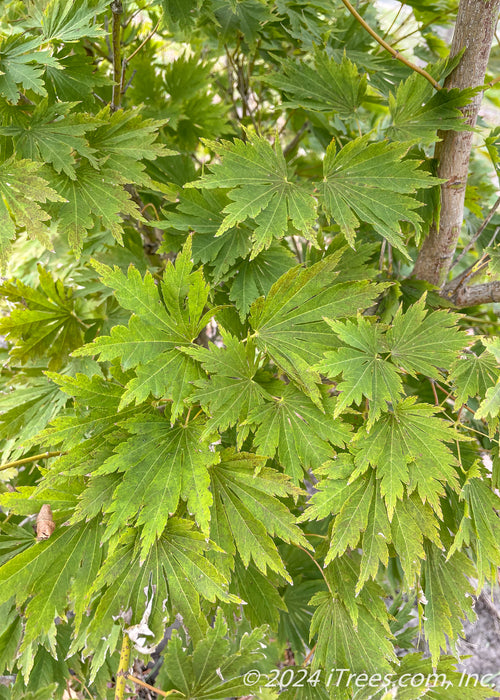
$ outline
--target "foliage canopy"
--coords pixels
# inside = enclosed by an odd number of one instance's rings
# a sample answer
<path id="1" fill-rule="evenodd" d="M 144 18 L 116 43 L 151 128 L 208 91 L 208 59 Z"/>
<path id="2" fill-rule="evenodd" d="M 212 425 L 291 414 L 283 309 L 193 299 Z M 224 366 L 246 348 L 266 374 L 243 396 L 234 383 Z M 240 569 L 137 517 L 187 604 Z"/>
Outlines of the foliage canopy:
<path id="1" fill-rule="evenodd" d="M 162 0 L 29 0 L 0 1 L 0 255 L 3 267 L 0 420 L 0 670 L 11 682 L 0 686 L 0 700 L 63 698 L 68 687 L 100 699 L 115 697 L 121 643 L 130 639 L 147 681 L 192 700 L 279 696 L 271 669 L 307 666 L 307 681 L 286 691 L 294 699 L 387 697 L 405 675 L 445 673 L 456 698 L 488 698 L 488 689 L 458 684 L 454 656 L 464 617 L 474 619 L 473 595 L 495 578 L 500 562 L 499 361 L 498 321 L 491 304 L 455 311 L 431 284 L 410 277 L 420 245 L 441 215 L 434 146 L 446 131 L 468 131 L 462 112 L 478 90 L 434 89 L 424 76 L 390 57 L 337 0 Z M 500 280 L 499 254 L 494 242 L 500 215 L 487 216 L 497 189 L 499 134 L 484 117 L 479 124 L 467 190 L 459 272 L 473 270 L 486 282 Z M 441 36 L 454 20 L 457 1 L 403 2 L 401 14 L 358 2 L 364 20 L 441 83 L 457 64 Z M 354 674 L 382 674 L 374 686 L 326 683 L 326 671 L 343 668 Z M 404 691 L 406 699 L 447 697 L 447 689 L 430 680 Z M 45 539 L 33 533 L 34 517 L 49 504 L 56 529 Z M 262 680 L 249 691 L 244 679 L 248 669 L 258 669 Z M 168 640 L 161 654 L 154 651 L 168 629 Z M 494 108 L 499 99 L 494 88 L 486 94 Z M 492 50 L 491 67 L 498 67 L 498 49 Z"/>

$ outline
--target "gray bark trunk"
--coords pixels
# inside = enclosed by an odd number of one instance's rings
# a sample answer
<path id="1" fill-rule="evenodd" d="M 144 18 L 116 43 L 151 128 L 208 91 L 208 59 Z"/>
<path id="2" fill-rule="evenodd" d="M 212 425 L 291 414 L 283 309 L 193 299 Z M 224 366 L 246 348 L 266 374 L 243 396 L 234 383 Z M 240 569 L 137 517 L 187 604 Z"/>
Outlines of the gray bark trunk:
<path id="1" fill-rule="evenodd" d="M 441 187 L 441 211 L 439 229 L 433 227 L 424 242 L 417 259 L 414 270 L 414 276 L 441 287 L 445 284 L 451 265 L 462 226 L 465 194 L 473 132 L 438 132 L 442 141 L 436 145 L 436 156 L 438 160 L 438 176 L 447 180 Z M 458 66 L 448 77 L 445 83 L 446 88 L 461 88 L 483 86 L 491 47 L 498 18 L 500 0 L 461 0 L 458 12 L 450 55 L 455 55 L 465 48 L 465 52 Z M 475 97 L 471 103 L 462 110 L 468 124 L 475 125 L 482 98 L 481 91 Z"/>

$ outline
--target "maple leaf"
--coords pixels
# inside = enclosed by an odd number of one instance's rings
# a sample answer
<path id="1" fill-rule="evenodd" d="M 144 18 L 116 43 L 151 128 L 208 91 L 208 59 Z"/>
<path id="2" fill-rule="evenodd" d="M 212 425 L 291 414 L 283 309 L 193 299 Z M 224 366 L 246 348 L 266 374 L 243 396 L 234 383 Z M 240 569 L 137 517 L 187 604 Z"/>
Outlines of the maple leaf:
<path id="1" fill-rule="evenodd" d="M 140 622 L 145 589 L 153 591 L 151 610 L 148 626 L 160 639 L 164 629 L 165 603 L 171 616 L 181 615 L 192 639 L 197 642 L 205 637 L 208 627 L 205 615 L 201 613 L 200 597 L 214 603 L 217 599 L 223 602 L 240 603 L 240 599 L 228 593 L 226 578 L 206 559 L 205 552 L 215 546 L 201 533 L 195 530 L 193 522 L 175 517 L 169 519 L 162 535 L 154 541 L 142 565 L 137 533 L 131 530 L 125 532 L 100 569 L 90 592 L 100 594 L 89 628 L 88 644 L 92 645 L 102 637 L 103 630 L 110 627 L 112 619 L 131 607 L 133 612 L 132 624 Z"/>
<path id="2" fill-rule="evenodd" d="M 111 111 L 109 107 L 104 107 L 96 116 L 97 127 L 90 133 L 88 138 L 90 147 L 102 158 L 102 168 L 108 179 L 123 184 L 132 183 L 138 186 L 152 186 L 152 179 L 145 173 L 146 165 L 144 161 L 153 161 L 158 157 L 174 154 L 161 143 L 156 143 L 159 129 L 164 125 L 164 121 L 143 118 L 136 109 Z"/>
<path id="3" fill-rule="evenodd" d="M 229 201 L 226 194 L 220 190 L 210 191 L 185 190 L 175 211 L 165 213 L 165 220 L 161 226 L 178 231 L 187 232 L 194 231 L 192 246 L 194 262 L 210 263 L 213 270 L 213 279 L 215 283 L 221 280 L 238 258 L 244 258 L 251 252 L 251 228 L 245 225 L 239 224 L 227 231 L 225 236 L 215 236 L 224 218 L 222 211 Z"/>
<path id="4" fill-rule="evenodd" d="M 475 569 L 470 559 L 463 552 L 455 552 L 452 557 L 447 560 L 443 552 L 434 545 L 429 543 L 426 547 L 426 557 L 423 567 L 423 589 L 426 601 L 425 607 L 424 630 L 428 642 L 433 664 L 437 663 L 441 647 L 444 651 L 449 643 L 457 639 L 462 632 L 462 620 L 467 617 L 472 622 L 475 617 L 473 609 L 473 589 L 467 578 L 475 576 Z M 455 611 L 459 612 L 458 616 Z"/>
<path id="5" fill-rule="evenodd" d="M 389 93 L 389 107 L 392 123 L 387 130 L 387 135 L 394 140 L 403 141 L 414 140 L 426 145 L 436 142 L 436 131 L 441 130 L 465 131 L 472 128 L 465 122 L 461 108 L 469 104 L 477 90 L 473 88 L 462 90 L 455 88 L 450 90 L 446 89 L 436 90 L 427 80 L 417 73 L 412 73 L 405 81 L 400 83 L 395 94 Z"/>
<path id="6" fill-rule="evenodd" d="M 429 313 L 425 308 L 425 294 L 419 301 L 413 305 L 404 313 L 401 306 L 394 318 L 392 326 L 387 333 L 387 342 L 392 361 L 398 366 L 410 374 L 420 373 L 438 380 L 442 375 L 442 369 L 448 369 L 450 365 L 457 357 L 457 352 L 463 349 L 467 342 L 467 334 L 456 327 L 458 316 L 446 310 L 433 311 Z"/>
<path id="7" fill-rule="evenodd" d="M 211 417 L 207 424 L 207 433 L 216 429 L 223 431 L 239 422 L 244 422 L 250 412 L 259 408 L 263 403 L 268 394 L 255 377 L 259 370 L 261 360 L 251 339 L 245 344 L 227 333 L 221 333 L 225 347 L 221 348 L 211 344 L 210 349 L 198 347 L 184 348 L 188 355 L 201 363 L 203 368 L 211 375 L 209 379 L 198 380 L 194 382 L 196 388 L 191 400 L 199 402 Z M 241 445 L 248 435 L 249 427 L 240 426 L 238 430 L 238 444 Z"/>
<path id="8" fill-rule="evenodd" d="M 99 355 L 102 361 L 120 359 L 124 371 L 135 366 L 137 376 L 128 381 L 120 406 L 120 409 L 132 402 L 141 403 L 151 394 L 173 400 L 172 421 L 182 412 L 184 400 L 193 392 L 192 382 L 203 376 L 196 362 L 181 351 L 193 342 L 217 310 L 206 311 L 209 292 L 201 270 L 193 271 L 191 259 L 191 238 L 189 238 L 182 253 L 177 257 L 175 265 L 170 262 L 164 273 L 162 283 L 157 287 L 152 276 L 148 271 L 143 279 L 137 269 L 131 266 L 126 276 L 117 266 L 113 269 L 100 263 L 94 263 L 105 285 L 114 290 L 118 301 L 123 308 L 134 312 L 128 326 L 114 326 L 110 336 L 97 337 L 94 342 L 77 350 L 74 356 Z"/>
<path id="9" fill-rule="evenodd" d="M 382 142 L 370 143 L 371 134 L 367 134 L 351 141 L 337 153 L 334 139 L 328 147 L 323 163 L 323 180 L 317 184 L 322 206 L 327 216 L 336 222 L 349 243 L 353 245 L 356 229 L 362 221 L 372 225 L 377 232 L 408 257 L 400 232 L 400 221 L 409 221 L 418 234 L 422 220 L 415 210 L 421 205 L 416 199 L 409 196 L 421 188 L 431 187 L 441 181 L 418 169 L 419 161 L 402 159 L 408 148 L 406 144 Z"/>
<path id="10" fill-rule="evenodd" d="M 342 446 L 350 440 L 350 427 L 339 419 L 334 419 L 335 407 L 335 400 L 330 398 L 321 399 L 320 408 L 290 383 L 283 387 L 279 394 L 272 400 L 251 410 L 245 423 L 257 425 L 254 441 L 258 454 L 273 458 L 276 453 L 279 461 L 284 467 L 285 471 L 296 483 L 302 480 L 309 469 L 318 467 L 332 455 L 332 445 Z"/>
<path id="11" fill-rule="evenodd" d="M 273 284 L 297 262 L 289 250 L 281 243 L 273 243 L 252 259 L 241 260 L 229 271 L 225 277 L 230 288 L 229 293 L 229 298 L 235 305 L 239 313 L 240 319 L 244 320 L 253 302 L 260 296 L 268 294 Z"/>
<path id="12" fill-rule="evenodd" d="M 19 84 L 25 90 L 31 90 L 42 97 L 47 95 L 42 78 L 45 66 L 59 67 L 57 61 L 48 50 L 37 50 L 42 42 L 41 38 L 32 38 L 26 37 L 22 34 L 13 34 L 9 36 L 0 37 L 0 94 L 4 95 L 10 102 L 17 103 L 19 96 Z"/>
<path id="13" fill-rule="evenodd" d="M 7 600 L 14 595 L 19 606 L 29 599 L 26 609 L 26 628 L 23 640 L 23 649 L 42 635 L 47 635 L 53 653 L 55 654 L 56 616 L 63 616 L 68 606 L 68 595 L 75 604 L 76 626 L 80 624 L 88 602 L 88 594 L 101 562 L 102 552 L 100 545 L 101 529 L 95 521 L 68 527 L 58 527 L 49 539 L 36 543 L 34 536 L 32 546 L 21 552 L 0 567 L 0 579 L 1 583 L 0 602 Z"/>
<path id="14" fill-rule="evenodd" d="M 455 361 L 450 368 L 449 380 L 455 388 L 455 409 L 459 409 L 463 404 L 467 403 L 468 399 L 477 396 L 484 397 L 487 391 L 494 386 L 499 377 L 498 361 L 486 350 L 477 356 L 473 351 L 466 354 Z"/>
<path id="15" fill-rule="evenodd" d="M 222 452 L 221 461 L 210 469 L 213 500 L 210 536 L 232 558 L 238 552 L 244 565 L 248 567 L 251 557 L 262 574 L 266 574 L 267 567 L 275 571 L 284 578 L 291 582 L 272 537 L 279 537 L 286 542 L 291 542 L 310 549 L 309 544 L 295 522 L 295 518 L 286 506 L 279 501 L 276 496 L 286 497 L 290 495 L 296 495 L 300 492 L 289 481 L 287 477 L 274 470 L 263 467 L 263 459 L 248 453 L 234 453 L 231 449 Z"/>
<path id="16" fill-rule="evenodd" d="M 344 55 L 340 64 L 321 51 L 317 50 L 314 55 L 314 67 L 310 66 L 304 62 L 296 63 L 289 60 L 282 62 L 281 71 L 277 74 L 265 76 L 262 80 L 290 96 L 288 101 L 282 104 L 292 108 L 300 107 L 321 112 L 336 112 L 342 118 L 349 118 L 355 113 L 362 103 L 366 93 L 367 85 L 366 75 L 361 76 L 356 65 Z"/>
<path id="17" fill-rule="evenodd" d="M 123 387 L 118 382 L 106 380 L 102 377 L 95 375 L 91 377 L 78 373 L 74 377 L 57 373 L 47 372 L 47 376 L 65 393 L 73 398 L 75 410 L 55 419 L 50 426 L 40 433 L 35 439 L 53 445 L 60 445 L 66 450 L 82 447 L 83 459 L 87 454 L 87 465 L 83 473 L 89 472 L 88 461 L 92 454 L 90 442 L 85 440 L 90 436 L 102 446 L 105 442 L 106 434 L 115 430 L 119 405 L 123 392 Z M 134 413 L 132 408 L 127 411 L 121 412 L 120 418 L 124 420 Z M 79 464 L 74 452 L 69 459 L 70 464 Z"/>
<path id="18" fill-rule="evenodd" d="M 477 419 L 483 419 L 488 417 L 488 414 L 493 420 L 500 412 L 500 380 L 495 385 L 488 388 L 484 399 L 473 416 Z"/>
<path id="19" fill-rule="evenodd" d="M 205 533 L 209 530 L 212 495 L 209 489 L 210 481 L 209 467 L 217 463 L 221 455 L 209 449 L 209 437 L 201 441 L 201 436 L 205 426 L 201 417 L 186 424 L 172 425 L 166 417 L 155 413 L 148 413 L 127 419 L 123 424 L 132 435 L 117 446 L 116 454 L 106 460 L 96 473 L 105 474 L 117 471 L 124 475 L 114 492 L 112 501 L 105 510 L 110 514 L 104 537 L 108 538 L 131 521 L 136 521 L 141 528 L 141 557 L 145 557 L 153 543 L 162 533 L 170 516 L 176 511 L 181 497 L 186 501 L 188 507 Z"/>
<path id="20" fill-rule="evenodd" d="M 38 268 L 39 282 L 39 289 L 35 289 L 25 284 L 18 279 L 6 281 L 1 287 L 2 294 L 8 299 L 19 304 L 9 315 L 0 319 L 0 331 L 15 343 L 10 355 L 25 363 L 34 357 L 49 356 L 49 367 L 57 369 L 69 352 L 82 343 L 84 323 L 78 316 L 79 308 L 78 299 L 73 298 L 73 289 L 65 286 L 60 280 L 56 279 L 39 264 Z"/>
<path id="21" fill-rule="evenodd" d="M 0 127 L 0 134 L 12 137 L 15 144 L 17 153 L 24 158 L 51 163 L 58 174 L 62 171 L 72 180 L 76 179 L 74 168 L 76 162 L 74 153 L 84 156 L 96 166 L 97 163 L 85 138 L 86 133 L 96 128 L 96 122 L 91 119 L 84 121 L 76 115 L 70 113 L 76 103 L 60 103 L 50 106 L 46 100 L 42 100 L 35 108 L 29 117 L 24 117 L 11 125 Z"/>
<path id="22" fill-rule="evenodd" d="M 47 247 L 51 247 L 46 223 L 51 217 L 42 205 L 48 202 L 63 202 L 62 196 L 52 188 L 46 180 L 38 174 L 43 164 L 28 160 L 17 160 L 13 156 L 0 164 L 0 255 L 3 260 L 16 234 L 16 226 L 25 230 L 30 238 L 36 238 Z"/>
<path id="23" fill-rule="evenodd" d="M 464 545 L 468 547 L 473 546 L 477 561 L 478 591 L 482 589 L 485 581 L 489 578 L 492 568 L 497 567 L 500 560 L 500 520 L 498 514 L 500 507 L 500 498 L 492 491 L 487 482 L 478 462 L 469 469 L 460 497 L 465 501 L 465 511 L 453 543 L 448 552 L 449 559 L 455 551 L 459 551 Z"/>
<path id="24" fill-rule="evenodd" d="M 387 626 L 371 615 L 366 606 L 360 606 L 357 625 L 352 620 L 343 602 L 335 598 L 328 592 L 319 592 L 314 595 L 309 604 L 317 606 L 311 622 L 311 639 L 317 634 L 316 650 L 312 663 L 312 669 L 322 668 L 335 669 L 348 668 L 351 672 L 382 672 L 390 669 L 390 662 L 395 662 L 396 659 L 391 641 L 391 634 Z M 334 677 L 334 682 L 337 683 L 338 677 Z"/>
<path id="25" fill-rule="evenodd" d="M 249 218 L 253 219 L 257 225 L 253 232 L 253 246 L 251 260 L 264 248 L 268 248 L 274 238 L 281 238 L 287 234 L 289 220 L 313 245 L 317 245 L 312 227 L 316 217 L 315 201 L 306 185 L 294 181 L 282 153 L 277 138 L 274 150 L 266 139 L 247 133 L 247 143 L 240 140 L 216 142 L 207 141 L 206 144 L 221 156 L 221 162 L 211 165 L 211 173 L 187 186 L 198 188 L 229 188 L 228 196 L 232 201 L 222 210 L 226 215 L 218 230 L 216 235 L 222 235 L 230 229 Z"/>
<path id="26" fill-rule="evenodd" d="M 74 42 L 83 37 L 101 37 L 104 33 L 103 27 L 95 21 L 97 16 L 108 8 L 108 3 L 104 0 L 50 0 L 41 4 L 34 3 L 30 8 L 30 14 L 24 26 L 32 30 L 39 30 L 44 42 L 52 41 L 63 42 Z"/>
<path id="27" fill-rule="evenodd" d="M 380 487 L 391 519 L 397 500 L 402 498 L 405 483 L 410 493 L 417 489 L 422 501 L 428 501 L 437 514 L 441 513 L 439 499 L 444 493 L 445 484 L 456 490 L 458 485 L 456 469 L 457 461 L 445 443 L 465 438 L 455 432 L 445 420 L 436 416 L 436 408 L 426 404 L 417 404 L 414 397 L 409 397 L 397 404 L 392 411 L 384 414 L 374 425 L 369 433 L 364 425 L 356 434 L 353 445 L 356 467 L 353 478 L 367 469 L 368 465 L 373 466 L 380 481 Z M 412 463 L 415 468 L 411 471 Z"/>
<path id="28" fill-rule="evenodd" d="M 71 178 L 62 173 L 53 176 L 51 183 L 66 203 L 52 207 L 51 211 L 58 216 L 58 229 L 68 236 L 69 242 L 76 252 L 80 252 L 87 232 L 95 226 L 97 219 L 110 230 L 113 236 L 119 243 L 123 242 L 123 233 L 122 217 L 127 215 L 138 221 L 145 221 L 137 205 L 126 190 L 116 183 L 116 179 L 113 173 L 104 169 L 99 173 L 89 164 L 84 162 L 76 166 L 74 176 Z"/>
<path id="29" fill-rule="evenodd" d="M 387 402 L 396 403 L 402 392 L 402 381 L 396 367 L 387 361 L 388 350 L 384 335 L 385 327 L 381 324 L 375 324 L 360 316 L 355 323 L 350 321 L 343 323 L 325 319 L 329 325 L 345 346 L 325 353 L 325 358 L 315 368 L 321 373 L 333 379 L 342 373 L 343 379 L 335 388 L 340 392 L 334 414 L 336 418 L 345 408 L 353 403 L 360 404 L 363 397 L 368 398 L 369 404 L 367 427 L 369 428 L 386 407 Z"/>
<path id="30" fill-rule="evenodd" d="M 257 347 L 264 352 L 319 404 L 320 398 L 317 385 L 320 381 L 319 373 L 312 367 L 322 358 L 324 351 L 339 344 L 323 319 L 353 316 L 362 308 L 367 308 L 381 290 L 380 286 L 361 281 L 344 281 L 337 283 L 335 278 L 339 270 L 342 251 L 338 252 L 305 269 L 299 266 L 291 269 L 274 284 L 266 298 L 262 297 L 256 300 L 251 308 L 249 321 L 254 332 Z"/>
<path id="31" fill-rule="evenodd" d="M 174 690 L 184 695 L 199 700 L 209 700 L 216 698 L 239 696 L 247 692 L 248 686 L 245 686 L 243 672 L 247 668 L 254 667 L 261 660 L 266 628 L 261 627 L 243 635 L 235 646 L 228 639 L 228 627 L 219 608 L 212 626 L 208 627 L 205 638 L 197 642 L 192 653 L 187 653 L 185 644 L 178 631 L 174 631 L 166 649 L 162 666 L 158 678 L 158 684 L 168 692 Z"/>

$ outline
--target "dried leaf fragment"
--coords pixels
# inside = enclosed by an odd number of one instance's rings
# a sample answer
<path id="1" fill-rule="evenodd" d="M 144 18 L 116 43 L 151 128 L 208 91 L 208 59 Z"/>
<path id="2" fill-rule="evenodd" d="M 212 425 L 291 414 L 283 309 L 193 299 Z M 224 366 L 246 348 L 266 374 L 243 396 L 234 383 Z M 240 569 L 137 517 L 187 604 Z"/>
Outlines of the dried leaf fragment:
<path id="1" fill-rule="evenodd" d="M 55 525 L 51 508 L 49 504 L 43 504 L 36 518 L 36 539 L 40 541 L 48 539 L 54 531 Z"/>

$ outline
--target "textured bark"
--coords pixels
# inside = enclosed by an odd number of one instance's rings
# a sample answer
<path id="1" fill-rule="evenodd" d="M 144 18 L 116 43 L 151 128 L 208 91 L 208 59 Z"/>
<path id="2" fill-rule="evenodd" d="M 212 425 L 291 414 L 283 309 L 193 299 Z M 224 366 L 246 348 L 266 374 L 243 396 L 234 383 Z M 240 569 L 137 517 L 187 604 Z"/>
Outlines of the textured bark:
<path id="1" fill-rule="evenodd" d="M 464 285 L 460 285 L 455 289 L 444 289 L 442 296 L 449 299 L 457 308 L 465 308 L 481 304 L 495 302 L 500 302 L 500 282 L 495 281 L 490 283 L 478 284 L 470 286 Z"/>
<path id="2" fill-rule="evenodd" d="M 430 282 L 440 287 L 444 285 L 450 268 L 462 226 L 465 194 L 473 136 L 472 132 L 458 132 L 449 131 L 438 133 L 442 141 L 436 145 L 436 156 L 438 160 L 438 176 L 447 180 L 441 187 L 441 211 L 439 229 L 432 227 L 419 253 L 413 273 L 416 277 Z M 465 48 L 465 52 L 458 66 L 448 77 L 445 83 L 446 88 L 460 88 L 475 87 L 483 85 L 492 42 L 498 18 L 500 0 L 461 0 L 458 12 L 450 54 L 455 55 Z M 470 104 L 462 110 L 468 124 L 475 125 L 483 94 L 479 92 Z"/>

